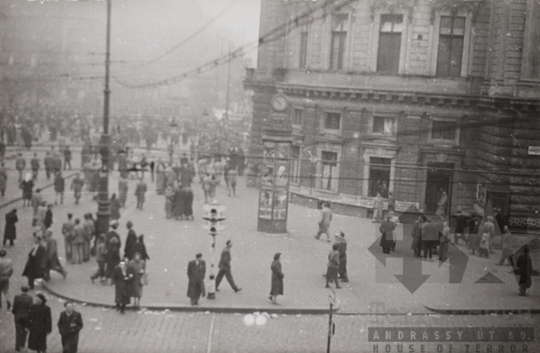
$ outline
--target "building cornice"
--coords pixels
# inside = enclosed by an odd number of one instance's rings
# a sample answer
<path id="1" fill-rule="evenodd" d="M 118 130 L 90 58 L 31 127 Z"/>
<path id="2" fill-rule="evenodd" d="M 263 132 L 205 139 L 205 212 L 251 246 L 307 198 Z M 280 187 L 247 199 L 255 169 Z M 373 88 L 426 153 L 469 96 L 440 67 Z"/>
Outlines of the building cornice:
<path id="1" fill-rule="evenodd" d="M 311 86 L 299 84 L 265 81 L 252 80 L 244 82 L 246 87 L 251 88 L 282 90 L 284 94 L 292 96 L 299 96 L 313 98 L 329 99 L 388 104 L 405 104 L 423 106 L 428 105 L 438 107 L 455 107 L 475 109 L 498 110 L 508 110 L 524 112 L 533 112 L 540 111 L 540 99 L 536 99 L 515 97 L 505 97 L 499 96 L 495 97 L 475 95 L 444 94 L 425 92 L 382 90 L 372 89 Z"/>

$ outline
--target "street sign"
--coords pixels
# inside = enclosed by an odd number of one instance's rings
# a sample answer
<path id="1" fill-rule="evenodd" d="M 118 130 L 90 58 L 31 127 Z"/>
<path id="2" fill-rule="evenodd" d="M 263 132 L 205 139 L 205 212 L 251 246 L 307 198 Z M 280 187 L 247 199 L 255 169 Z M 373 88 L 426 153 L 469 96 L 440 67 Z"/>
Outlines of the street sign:
<path id="1" fill-rule="evenodd" d="M 531 155 L 540 155 L 540 146 L 529 146 L 528 150 L 528 154 Z"/>

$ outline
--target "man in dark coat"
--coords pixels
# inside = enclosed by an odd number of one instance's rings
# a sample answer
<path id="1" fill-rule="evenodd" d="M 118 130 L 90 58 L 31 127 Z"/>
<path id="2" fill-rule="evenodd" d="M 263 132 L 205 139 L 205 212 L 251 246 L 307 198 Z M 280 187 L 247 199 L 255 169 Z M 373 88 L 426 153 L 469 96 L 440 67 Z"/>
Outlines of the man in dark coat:
<path id="1" fill-rule="evenodd" d="M 523 249 L 523 254 L 518 258 L 517 263 L 518 271 L 520 276 L 519 283 L 519 292 L 520 296 L 526 296 L 526 290 L 531 287 L 532 283 L 532 277 L 531 279 L 532 271 L 532 262 L 531 258 L 529 254 L 529 248 L 527 244 Z"/>
<path id="2" fill-rule="evenodd" d="M 431 223 L 426 223 L 422 225 L 422 231 L 423 253 L 423 258 L 427 259 L 429 255 L 429 259 L 432 259 L 432 255 L 439 242 L 440 235 L 441 231 L 440 226 L 437 222 L 429 222 Z"/>
<path id="3" fill-rule="evenodd" d="M 37 158 L 37 153 L 34 153 L 34 158 L 31 159 L 30 163 L 32 172 L 32 176 L 34 180 L 37 180 L 39 168 L 40 168 L 40 162 L 38 156 Z"/>
<path id="4" fill-rule="evenodd" d="M 69 146 L 66 146 L 65 150 L 64 151 L 64 170 L 66 170 L 68 165 L 69 165 L 69 170 L 71 170 L 71 162 L 72 154 Z"/>
<path id="5" fill-rule="evenodd" d="M 63 204 L 63 198 L 65 190 L 65 180 L 60 171 L 56 173 L 56 176 L 54 182 L 54 187 L 56 195 L 55 200 L 55 205 L 58 205 L 58 203 Z"/>
<path id="6" fill-rule="evenodd" d="M 116 267 L 120 261 L 120 257 L 121 239 L 119 235 L 116 231 L 118 227 L 118 221 L 111 221 L 111 229 L 107 235 L 106 239 L 107 259 L 107 278 L 112 278 L 113 272 Z"/>
<path id="7" fill-rule="evenodd" d="M 50 203 L 47 207 L 47 210 L 45 214 L 44 223 L 45 229 L 49 229 L 52 226 L 53 222 L 53 216 L 52 209 L 53 205 L 51 204 Z"/>
<path id="8" fill-rule="evenodd" d="M 191 301 L 191 305 L 198 305 L 199 298 L 205 296 L 205 288 L 204 281 L 206 269 L 205 261 L 202 258 L 202 254 L 198 253 L 195 260 L 189 262 L 188 264 L 187 273 L 189 281 L 187 295 Z"/>
<path id="9" fill-rule="evenodd" d="M 27 262 L 22 275 L 27 277 L 29 289 L 34 289 L 34 279 L 43 278 L 45 277 L 47 266 L 47 251 L 45 247 L 41 244 L 42 240 L 41 236 L 34 236 L 34 245 L 29 253 Z"/>
<path id="10" fill-rule="evenodd" d="M 21 289 L 22 293 L 15 296 L 13 304 L 12 312 L 14 316 L 15 329 L 16 335 L 16 341 L 15 350 L 20 352 L 20 349 L 25 347 L 28 332 L 29 324 L 30 307 L 32 306 L 33 302 L 32 297 L 27 294 L 30 288 L 26 286 L 22 286 Z"/>
<path id="11" fill-rule="evenodd" d="M 13 210 L 5 215 L 5 227 L 3 245 L 5 246 L 8 241 L 9 241 L 11 246 L 15 245 L 14 244 L 14 240 L 16 239 L 16 224 L 18 221 L 17 211 L 18 210 L 14 209 Z"/>
<path id="12" fill-rule="evenodd" d="M 234 281 L 231 270 L 231 258 L 230 249 L 232 246 L 231 240 L 227 240 L 225 248 L 222 250 L 220 261 L 218 265 L 219 271 L 216 277 L 216 291 L 218 291 L 218 288 L 224 276 L 225 276 L 234 291 L 237 293 L 243 289 L 237 286 Z"/>
<path id="13" fill-rule="evenodd" d="M 69 302 L 64 303 L 65 310 L 61 314 L 57 325 L 62 339 L 63 353 L 77 353 L 78 348 L 79 332 L 83 327 L 83 323 L 81 314 L 73 309 L 73 304 Z"/>
<path id="14" fill-rule="evenodd" d="M 175 219 L 178 220 L 183 216 L 184 210 L 183 212 L 184 207 L 184 203 L 185 199 L 181 184 L 178 184 L 175 190 L 174 201 L 174 211 Z"/>
<path id="15" fill-rule="evenodd" d="M 115 298 L 116 308 L 120 313 L 124 314 L 125 309 L 126 305 L 130 303 L 131 295 L 131 282 L 133 275 L 128 272 L 127 265 L 124 261 L 120 261 L 114 269 L 112 275 L 112 280 L 115 286 Z"/>
<path id="16" fill-rule="evenodd" d="M 135 246 L 137 242 L 137 237 L 136 232 L 132 229 L 134 224 L 130 221 L 128 221 L 126 225 L 128 232 L 125 244 L 124 254 L 124 258 L 129 258 L 127 259 L 132 260 L 135 252 Z"/>
<path id="17" fill-rule="evenodd" d="M 383 249 L 383 253 L 388 254 L 390 253 L 390 249 L 394 246 L 393 233 L 395 229 L 395 223 L 391 221 L 391 217 L 387 216 L 386 220 L 381 223 L 379 230 L 382 234 L 381 240 L 380 241 L 380 245 Z"/>
<path id="18" fill-rule="evenodd" d="M 53 232 L 49 229 L 44 233 L 46 243 L 47 255 L 47 269 L 45 278 L 48 280 L 50 279 L 50 270 L 53 270 L 61 274 L 65 280 L 67 273 L 62 266 L 58 258 L 58 252 L 57 241 L 53 237 Z"/>
<path id="19" fill-rule="evenodd" d="M 52 323 L 51 310 L 46 304 L 46 298 L 42 293 L 36 295 L 36 302 L 30 307 L 29 324 L 29 330 L 28 349 L 43 353 L 47 351 L 47 335 L 52 332 Z"/>

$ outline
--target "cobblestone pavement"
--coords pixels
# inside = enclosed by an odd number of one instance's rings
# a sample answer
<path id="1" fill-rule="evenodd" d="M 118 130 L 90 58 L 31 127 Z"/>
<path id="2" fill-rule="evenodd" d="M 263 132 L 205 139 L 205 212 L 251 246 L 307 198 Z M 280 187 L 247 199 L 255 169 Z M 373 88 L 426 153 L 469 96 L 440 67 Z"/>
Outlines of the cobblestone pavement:
<path id="1" fill-rule="evenodd" d="M 275 319 L 269 318 L 264 325 L 246 325 L 244 314 L 180 313 L 163 311 L 127 312 L 124 316 L 111 309 L 75 306 L 83 315 L 84 326 L 80 336 L 79 353 L 100 352 L 130 353 L 159 352 L 223 352 L 228 353 L 239 352 L 325 352 L 327 343 L 328 315 L 279 316 Z M 420 340 L 412 342 L 368 342 L 369 327 L 402 328 L 420 327 L 427 328 L 483 328 L 482 332 L 487 336 L 490 328 L 506 328 L 506 333 L 512 331 L 518 337 L 521 328 L 538 326 L 540 317 L 536 315 L 513 315 L 495 316 L 491 315 L 457 316 L 422 315 L 407 316 L 377 315 L 343 316 L 334 314 L 335 331 L 331 343 L 331 352 L 388 352 L 399 352 L 400 344 L 403 352 L 449 352 L 452 344 L 452 352 L 458 353 L 468 352 L 489 352 L 488 345 L 492 346 L 492 352 L 501 352 L 499 345 L 504 346 L 502 352 L 512 352 L 512 345 L 516 352 L 539 352 L 540 346 L 537 339 L 532 342 L 460 342 L 455 338 L 450 342 L 424 342 Z M 14 352 L 14 333 L 13 316 L 4 310 L 0 312 L 0 352 Z M 53 331 L 48 338 L 48 352 L 61 352 L 60 338 L 56 325 L 62 306 L 60 300 L 51 296 L 49 301 L 53 314 Z"/>

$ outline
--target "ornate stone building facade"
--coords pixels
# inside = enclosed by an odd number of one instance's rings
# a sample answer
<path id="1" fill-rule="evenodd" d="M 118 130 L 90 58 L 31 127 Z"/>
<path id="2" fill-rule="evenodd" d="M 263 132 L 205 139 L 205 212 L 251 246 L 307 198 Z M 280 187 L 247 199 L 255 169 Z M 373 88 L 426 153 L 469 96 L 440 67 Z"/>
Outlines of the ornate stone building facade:
<path id="1" fill-rule="evenodd" d="M 535 147 L 540 145 L 540 4 L 535 0 L 339 0 L 334 1 L 262 0 L 258 68 L 248 74 L 245 85 L 253 91 L 254 113 L 250 154 L 253 163 L 257 164 L 262 154 L 261 138 L 266 121 L 273 111 L 284 110 L 292 125 L 293 146 L 291 160 L 292 199 L 301 202 L 328 199 L 343 213 L 369 216 L 375 195 L 379 194 L 386 200 L 391 192 L 399 212 L 413 205 L 426 213 L 454 214 L 459 207 L 470 213 L 496 212 L 500 225 L 507 224 L 516 228 L 538 228 L 540 205 L 540 158 Z M 285 95 L 287 104 L 276 104 L 275 98 Z"/>

